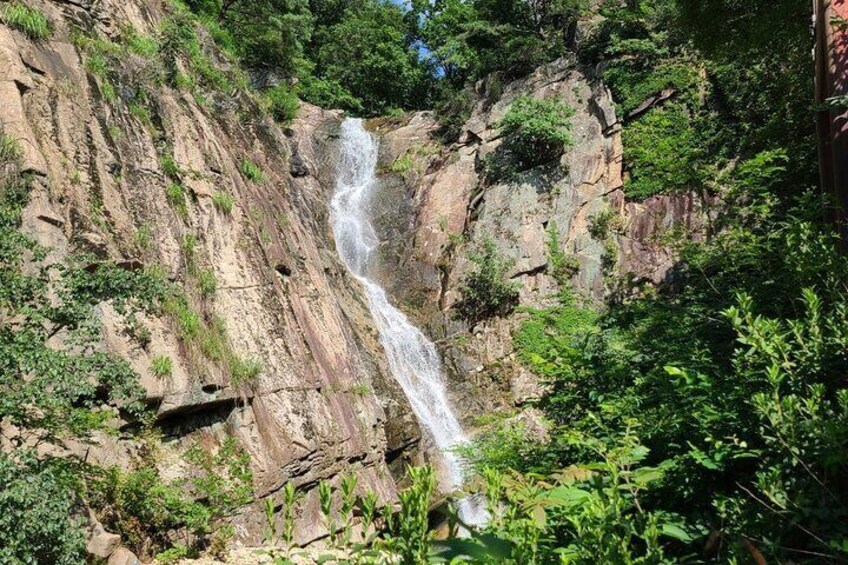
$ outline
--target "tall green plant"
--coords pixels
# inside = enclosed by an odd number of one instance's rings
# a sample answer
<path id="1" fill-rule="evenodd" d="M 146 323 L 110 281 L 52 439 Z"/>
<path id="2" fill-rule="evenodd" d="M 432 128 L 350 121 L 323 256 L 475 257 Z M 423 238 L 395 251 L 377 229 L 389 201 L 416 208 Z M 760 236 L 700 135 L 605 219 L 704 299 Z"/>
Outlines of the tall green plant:
<path id="1" fill-rule="evenodd" d="M 501 258 L 493 241 L 485 241 L 479 253 L 472 254 L 470 258 L 476 268 L 465 276 L 460 287 L 461 299 L 455 306 L 457 315 L 473 325 L 483 320 L 497 316 L 505 316 L 512 312 L 518 303 L 518 294 L 516 282 L 504 280 L 511 263 Z"/>

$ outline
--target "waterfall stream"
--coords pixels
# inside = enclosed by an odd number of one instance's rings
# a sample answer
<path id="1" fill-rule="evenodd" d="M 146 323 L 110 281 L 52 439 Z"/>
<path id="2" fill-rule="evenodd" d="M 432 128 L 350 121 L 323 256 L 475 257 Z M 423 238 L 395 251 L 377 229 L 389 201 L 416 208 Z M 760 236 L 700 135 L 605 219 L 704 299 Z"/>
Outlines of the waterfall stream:
<path id="1" fill-rule="evenodd" d="M 384 289 L 368 275 L 379 241 L 370 219 L 370 197 L 376 182 L 376 170 L 378 155 L 378 140 L 364 128 L 361 120 L 349 118 L 341 126 L 340 153 L 337 172 L 335 193 L 331 202 L 331 222 L 339 255 L 349 270 L 363 285 L 369 307 L 386 353 L 393 376 L 401 386 L 420 424 L 429 432 L 441 454 L 444 464 L 444 481 L 449 489 L 460 487 L 463 479 L 463 461 L 450 450 L 467 439 L 448 401 L 442 376 L 439 355 L 433 343 L 400 311 L 391 304 Z M 482 524 L 485 520 L 485 512 L 478 500 L 467 498 L 459 501 L 459 516 L 468 524 Z"/>

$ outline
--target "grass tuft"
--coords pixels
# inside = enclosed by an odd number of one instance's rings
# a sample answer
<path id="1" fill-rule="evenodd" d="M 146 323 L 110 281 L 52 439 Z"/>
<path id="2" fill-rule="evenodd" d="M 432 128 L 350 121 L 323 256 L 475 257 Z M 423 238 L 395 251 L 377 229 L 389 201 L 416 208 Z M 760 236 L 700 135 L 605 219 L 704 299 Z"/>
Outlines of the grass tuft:
<path id="1" fill-rule="evenodd" d="M 173 364 L 171 358 L 162 355 L 152 358 L 150 369 L 155 376 L 162 378 L 170 376 L 172 374 Z"/>
<path id="2" fill-rule="evenodd" d="M 188 213 L 186 202 L 186 195 L 185 190 L 181 184 L 177 183 L 170 183 L 166 189 L 166 196 L 169 203 L 174 209 L 178 216 L 184 219 L 187 217 Z"/>
<path id="3" fill-rule="evenodd" d="M 39 9 L 31 8 L 19 2 L 14 2 L 1 8 L 0 9 L 0 18 L 6 25 L 23 33 L 32 40 L 39 41 L 47 39 L 51 33 L 51 26 L 49 20 Z"/>
<path id="4" fill-rule="evenodd" d="M 249 159 L 245 158 L 241 162 L 239 166 L 240 171 L 249 181 L 260 182 L 264 179 L 264 175 L 259 166 Z"/>
<path id="5" fill-rule="evenodd" d="M 217 209 L 228 215 L 231 214 L 234 206 L 234 197 L 229 193 L 225 191 L 219 191 L 214 194 L 212 198 L 213 203 Z"/>
<path id="6" fill-rule="evenodd" d="M 211 269 L 203 269 L 197 275 L 197 286 L 202 296 L 209 297 L 213 296 L 216 292 L 217 288 L 217 282 L 214 273 Z"/>
<path id="7" fill-rule="evenodd" d="M 231 377 L 233 385 L 237 387 L 243 384 L 251 386 L 255 385 L 263 369 L 262 363 L 259 359 L 253 358 L 246 358 L 242 359 L 234 356 L 230 361 L 230 367 Z"/>

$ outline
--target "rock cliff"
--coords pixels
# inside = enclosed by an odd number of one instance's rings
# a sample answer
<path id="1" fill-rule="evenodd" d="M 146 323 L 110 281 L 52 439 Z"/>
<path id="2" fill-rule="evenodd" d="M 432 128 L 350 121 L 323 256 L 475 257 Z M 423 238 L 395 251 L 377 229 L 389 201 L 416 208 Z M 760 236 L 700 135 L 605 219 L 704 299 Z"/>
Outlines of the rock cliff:
<path id="1" fill-rule="evenodd" d="M 343 474 L 357 474 L 360 486 L 392 501 L 404 462 L 418 460 L 421 431 L 402 392 L 393 379 L 358 286 L 338 260 L 327 221 L 327 207 L 334 181 L 333 139 L 342 114 L 304 105 L 292 125 L 277 125 L 237 79 L 223 89 L 177 88 L 158 78 L 158 55 L 108 51 L 130 34 L 155 35 L 172 9 L 164 1 L 118 0 L 32 0 L 51 20 L 51 38 L 37 42 L 0 25 L 0 126 L 23 146 L 24 167 L 35 179 L 23 227 L 58 260 L 87 253 L 95 260 L 115 260 L 127 268 L 158 267 L 185 292 L 207 323 L 220 328 L 233 352 L 262 366 L 254 383 L 238 383 L 215 359 L 182 341 L 174 321 L 165 315 L 139 321 L 149 332 L 143 341 L 108 301 L 98 306 L 104 348 L 127 359 L 140 376 L 162 440 L 158 465 L 164 477 L 187 478 L 194 472 L 181 455 L 193 444 L 213 453 L 231 436 L 250 455 L 256 499 L 237 513 L 235 534 L 248 545 L 262 540 L 264 499 L 281 504 L 283 485 L 290 481 L 308 495 L 297 521 L 298 540 L 304 544 L 323 536 L 315 486 L 321 480 L 338 481 Z M 462 279 L 472 267 L 468 252 L 491 240 L 511 264 L 508 277 L 520 284 L 520 305 L 540 308 L 555 304 L 559 284 L 551 266 L 551 234 L 576 266 L 570 283 L 590 301 L 614 292 L 617 276 L 660 281 L 673 261 L 662 235 L 674 230 L 702 230 L 701 205 L 691 195 L 659 196 L 637 204 L 624 198 L 620 129 L 608 92 L 590 70 L 565 57 L 501 88 L 494 79 L 476 85 L 474 108 L 457 142 L 447 147 L 435 141 L 436 119 L 427 111 L 371 124 L 381 137 L 382 182 L 373 203 L 384 246 L 382 279 L 396 301 L 438 341 L 452 384 L 451 395 L 467 425 L 494 408 L 509 411 L 539 396 L 539 383 L 517 362 L 511 337 L 526 315 L 520 312 L 471 327 L 451 315 Z M 575 110 L 572 122 L 573 143 L 554 170 L 531 170 L 507 183 L 487 180 L 482 162 L 500 143 L 497 123 L 518 96 L 559 97 Z M 126 422 L 124 434 L 66 448 L 94 464 L 130 469 L 141 448 Z M 204 52 L 218 68 L 235 72 L 208 39 L 201 37 Z M 160 355 L 174 361 L 169 377 L 156 376 L 150 365 Z M 92 41 L 108 54 L 108 73 L 93 63 Z M 198 272 L 214 281 L 214 293 L 198 289 Z"/>
<path id="2" fill-rule="evenodd" d="M 437 338 L 453 381 L 453 393 L 467 424 L 497 407 L 507 413 L 539 396 L 539 382 L 517 362 L 511 336 L 527 316 L 520 311 L 507 317 L 488 320 L 471 327 L 456 318 L 451 307 L 457 302 L 462 281 L 473 265 L 468 256 L 485 241 L 493 241 L 500 255 L 511 264 L 507 276 L 519 284 L 521 306 L 540 308 L 556 305 L 559 285 L 551 264 L 551 239 L 574 266 L 569 282 L 579 298 L 597 302 L 617 290 L 624 280 L 662 281 L 672 264 L 672 252 L 664 242 L 664 236 L 679 231 L 698 234 L 704 227 L 703 205 L 691 194 L 653 197 L 643 202 L 629 202 L 624 195 L 621 129 L 609 94 L 592 71 L 568 56 L 536 70 L 531 76 L 502 86 L 494 79 L 477 83 L 474 95 L 476 102 L 456 144 L 441 148 L 432 140 L 438 125 L 432 113 L 419 113 L 406 120 L 374 123 L 382 136 L 384 181 L 375 205 L 383 212 L 385 278 L 398 300 Z M 575 110 L 571 123 L 573 144 L 564 151 L 556 168 L 534 168 L 507 182 L 487 179 L 483 160 L 502 143 L 496 124 L 520 95 L 540 99 L 557 97 Z"/>
<path id="3" fill-rule="evenodd" d="M 280 487 L 290 480 L 308 495 L 297 525 L 300 542 L 322 536 L 314 491 L 317 481 L 355 472 L 362 488 L 375 490 L 386 501 L 396 496 L 392 470 L 413 453 L 421 434 L 402 393 L 387 373 L 386 362 L 358 288 L 337 259 L 327 223 L 327 205 L 334 169 L 328 145 L 341 114 L 303 105 L 297 120 L 286 129 L 274 123 L 245 89 L 235 85 L 230 93 L 171 88 L 155 77 L 158 55 L 147 58 L 127 52 L 111 59 L 108 77 L 98 73 L 82 36 L 109 48 L 127 33 L 155 35 L 170 8 L 163 1 L 33 1 L 47 16 L 53 29 L 50 39 L 36 42 L 5 26 L 0 26 L 0 125 L 23 147 L 25 168 L 35 179 L 23 229 L 49 248 L 54 260 L 84 253 L 135 267 L 157 265 L 180 286 L 208 322 L 222 327 L 233 351 L 262 365 L 257 381 L 248 386 L 238 383 L 216 363 L 181 341 L 174 323 L 166 317 L 141 320 L 149 332 L 141 344 L 108 302 L 97 307 L 104 329 L 103 347 L 128 359 L 139 374 L 163 440 L 159 467 L 165 477 L 187 477 L 193 472 L 180 455 L 196 443 L 213 453 L 229 435 L 250 455 L 257 501 L 239 511 L 235 533 L 246 542 L 260 542 L 263 528 L 262 498 L 280 499 Z M 129 434 L 88 445 L 68 445 L 90 463 L 130 468 L 140 446 Z M 214 274 L 215 294 L 198 292 L 193 278 L 199 271 Z M 150 362 L 159 355 L 174 361 L 169 377 L 154 376 Z M 204 41 L 204 50 L 223 68 L 228 64 Z M 184 190 L 181 203 L 168 191 L 176 185 Z M 232 196 L 231 209 L 219 199 Z M 248 162 L 262 173 L 248 171 Z"/>

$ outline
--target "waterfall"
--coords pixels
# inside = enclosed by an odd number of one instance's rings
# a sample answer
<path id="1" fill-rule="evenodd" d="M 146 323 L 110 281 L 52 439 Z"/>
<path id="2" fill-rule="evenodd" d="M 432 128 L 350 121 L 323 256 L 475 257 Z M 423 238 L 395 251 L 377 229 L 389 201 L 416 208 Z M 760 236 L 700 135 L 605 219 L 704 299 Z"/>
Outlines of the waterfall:
<path id="1" fill-rule="evenodd" d="M 439 355 L 433 343 L 399 310 L 391 304 L 384 289 L 368 275 L 379 241 L 371 222 L 369 201 L 376 182 L 376 170 L 378 155 L 378 143 L 375 137 L 365 130 L 361 120 L 348 118 L 342 123 L 340 149 L 335 192 L 330 205 L 332 227 L 339 255 L 349 270 L 363 285 L 368 304 L 389 362 L 391 372 L 405 393 L 420 424 L 430 433 L 443 459 L 446 486 L 451 489 L 461 486 L 463 478 L 463 462 L 451 449 L 466 441 L 466 437 L 448 401 L 442 376 Z M 482 524 L 485 520 L 485 512 L 479 500 L 467 498 L 459 501 L 459 516 L 468 524 Z"/>

